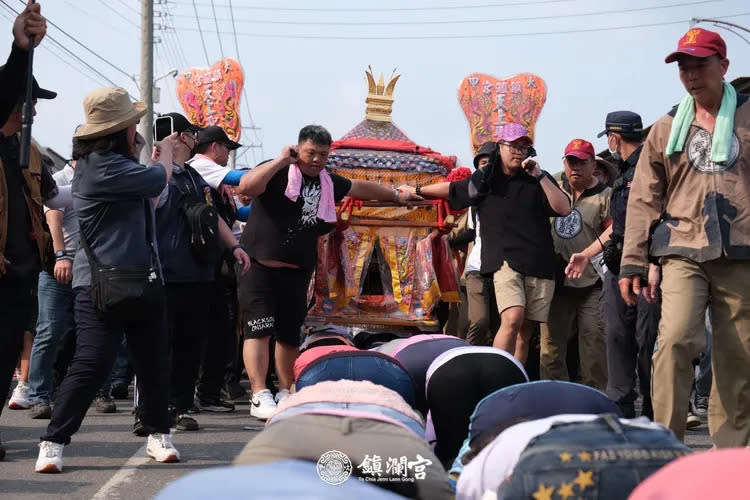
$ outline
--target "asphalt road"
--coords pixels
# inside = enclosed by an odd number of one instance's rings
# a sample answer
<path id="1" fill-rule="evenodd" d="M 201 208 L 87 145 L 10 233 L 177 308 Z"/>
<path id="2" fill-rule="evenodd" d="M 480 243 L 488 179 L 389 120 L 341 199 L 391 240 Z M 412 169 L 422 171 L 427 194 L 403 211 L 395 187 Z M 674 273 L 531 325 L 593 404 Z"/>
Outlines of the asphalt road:
<path id="1" fill-rule="evenodd" d="M 60 474 L 38 474 L 33 471 L 38 451 L 37 443 L 49 420 L 32 420 L 27 411 L 4 408 L 0 421 L 0 431 L 7 450 L 6 459 L 0 463 L 0 499 L 57 499 L 63 496 L 67 499 L 122 499 L 151 498 L 170 482 L 193 471 L 230 464 L 257 432 L 242 429 L 247 425 L 259 425 L 263 423 L 249 416 L 249 404 L 240 404 L 234 412 L 221 414 L 203 412 L 194 416 L 202 428 L 197 432 L 175 432 L 173 440 L 182 457 L 182 462 L 175 464 L 159 464 L 150 459 L 145 452 L 146 439 L 132 435 L 133 417 L 131 413 L 132 401 L 118 401 L 118 411 L 114 414 L 99 414 L 91 407 L 81 428 L 64 452 L 64 471 Z"/>
<path id="2" fill-rule="evenodd" d="M 145 439 L 134 436 L 131 431 L 133 422 L 131 413 L 132 401 L 118 401 L 118 411 L 114 414 L 97 414 L 92 407 L 81 428 L 64 452 L 64 471 L 60 474 L 38 474 L 34 472 L 34 465 L 38 452 L 37 442 L 48 421 L 30 419 L 27 411 L 4 408 L 0 421 L 0 431 L 8 453 L 5 461 L 0 462 L 0 499 L 30 499 L 39 500 L 65 497 L 70 500 L 85 499 L 142 499 L 151 498 L 170 482 L 193 471 L 230 464 L 257 432 L 242 429 L 247 425 L 258 425 L 262 423 L 249 416 L 249 406 L 246 402 L 237 405 L 235 412 L 222 414 L 202 413 L 195 416 L 201 426 L 198 432 L 176 432 L 173 437 L 175 445 L 182 454 L 182 462 L 175 464 L 158 464 L 145 455 Z M 711 446 L 705 424 L 694 431 L 688 431 L 687 444 L 696 449 L 707 449 Z"/>

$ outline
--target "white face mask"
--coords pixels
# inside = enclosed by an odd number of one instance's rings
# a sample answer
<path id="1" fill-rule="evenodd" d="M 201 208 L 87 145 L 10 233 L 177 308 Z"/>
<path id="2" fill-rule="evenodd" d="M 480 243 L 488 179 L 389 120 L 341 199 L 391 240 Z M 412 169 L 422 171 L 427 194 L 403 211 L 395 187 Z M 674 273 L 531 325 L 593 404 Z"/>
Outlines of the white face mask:
<path id="1" fill-rule="evenodd" d="M 611 149 L 608 143 L 608 149 L 614 161 L 615 160 L 617 162 L 621 161 L 622 159 L 621 155 L 615 150 Z"/>

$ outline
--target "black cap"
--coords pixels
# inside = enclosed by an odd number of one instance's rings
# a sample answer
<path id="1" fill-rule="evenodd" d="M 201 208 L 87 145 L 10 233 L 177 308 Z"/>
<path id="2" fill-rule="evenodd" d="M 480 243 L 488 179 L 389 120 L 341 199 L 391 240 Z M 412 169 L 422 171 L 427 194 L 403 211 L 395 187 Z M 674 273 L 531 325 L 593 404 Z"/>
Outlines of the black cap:
<path id="1" fill-rule="evenodd" d="M 496 151 L 497 147 L 497 142 L 489 141 L 482 144 L 474 158 L 473 162 L 475 168 L 478 168 L 478 164 L 481 157 L 486 156 L 490 156 Z"/>
<path id="2" fill-rule="evenodd" d="M 201 128 L 189 122 L 189 120 L 183 115 L 179 113 L 174 112 L 161 115 L 155 120 L 155 125 L 154 134 L 157 141 L 160 141 L 169 136 L 171 132 L 189 132 L 187 131 L 199 132 Z M 170 117 L 171 119 L 171 127 L 169 120 L 161 118 Z"/>
<path id="3" fill-rule="evenodd" d="M 56 92 L 41 88 L 38 84 L 37 80 L 32 76 L 32 99 L 53 99 L 57 97 L 57 93 Z M 5 70 L 5 64 L 0 67 L 0 74 Z M 23 93 L 25 93 L 25 87 L 21 95 L 17 96 L 20 101 L 23 97 Z"/>
<path id="4" fill-rule="evenodd" d="M 598 134 L 597 137 L 601 137 L 609 132 L 613 132 L 623 134 L 640 134 L 643 132 L 643 128 L 641 116 L 636 113 L 629 111 L 616 111 L 608 113 L 605 122 L 605 130 Z"/>
<path id="5" fill-rule="evenodd" d="M 215 142 L 221 143 L 227 146 L 231 150 L 235 150 L 242 146 L 240 144 L 231 140 L 220 126 L 208 126 L 200 131 L 198 137 L 197 145 L 209 144 Z"/>

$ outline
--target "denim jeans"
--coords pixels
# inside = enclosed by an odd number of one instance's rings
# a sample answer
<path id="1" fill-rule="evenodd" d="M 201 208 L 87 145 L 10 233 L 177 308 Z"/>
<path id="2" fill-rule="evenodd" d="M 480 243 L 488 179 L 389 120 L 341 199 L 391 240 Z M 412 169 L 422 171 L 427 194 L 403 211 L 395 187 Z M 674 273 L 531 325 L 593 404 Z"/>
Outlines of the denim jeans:
<path id="1" fill-rule="evenodd" d="M 386 387 L 400 394 L 408 404 L 414 407 L 416 402 L 415 393 L 412 379 L 403 367 L 394 360 L 389 360 L 387 356 L 374 352 L 345 352 L 332 353 L 321 357 L 309 364 L 298 377 L 296 384 L 297 391 L 321 381 L 350 380 L 367 380 Z"/>
<path id="2" fill-rule="evenodd" d="M 604 500 L 625 500 L 636 486 L 647 477 L 672 460 L 691 452 L 689 448 L 679 441 L 672 432 L 666 429 L 649 429 L 621 425 L 614 415 L 605 415 L 595 421 L 558 425 L 538 437 L 525 449 L 514 469 L 510 483 L 498 498 L 535 498 L 555 492 L 562 497 L 581 497 Z"/>
<path id="3" fill-rule="evenodd" d="M 73 314 L 73 301 L 74 295 L 71 285 L 64 285 L 57 282 L 53 276 L 44 271 L 39 274 L 38 295 L 39 311 L 31 355 L 29 373 L 30 400 L 39 403 L 50 403 L 53 387 L 53 367 L 58 349 L 58 345 L 67 334 L 74 337 L 70 339 L 74 344 L 75 328 Z"/>
<path id="4" fill-rule="evenodd" d="M 425 430 L 423 423 L 407 415 L 394 409 L 374 404 L 331 402 L 322 402 L 313 402 L 290 407 L 276 414 L 273 418 L 272 423 L 300 414 L 308 413 L 317 414 L 326 414 L 325 410 L 349 410 L 353 412 L 366 412 L 378 414 L 396 421 L 404 425 L 421 438 L 424 438 Z"/>
<path id="5" fill-rule="evenodd" d="M 122 385 L 129 386 L 133 377 L 133 369 L 130 360 L 126 338 L 124 335 L 122 341 L 118 349 L 111 377 L 111 385 Z"/>

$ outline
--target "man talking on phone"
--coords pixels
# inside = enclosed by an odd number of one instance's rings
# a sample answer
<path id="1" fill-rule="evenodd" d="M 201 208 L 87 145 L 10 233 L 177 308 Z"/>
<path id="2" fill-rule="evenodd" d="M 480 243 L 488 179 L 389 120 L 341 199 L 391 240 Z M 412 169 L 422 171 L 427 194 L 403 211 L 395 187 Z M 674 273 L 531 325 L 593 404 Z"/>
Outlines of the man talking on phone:
<path id="1" fill-rule="evenodd" d="M 322 126 L 308 125 L 300 131 L 297 145 L 285 147 L 278 158 L 255 167 L 241 178 L 238 193 L 255 198 L 241 241 L 252 260 L 250 271 L 240 280 L 238 288 L 244 340 L 243 355 L 252 390 L 251 415 L 265 420 L 276 410 L 276 404 L 287 397 L 293 381 L 293 366 L 297 356 L 301 330 L 307 311 L 307 294 L 313 269 L 317 261 L 318 237 L 332 230 L 336 221 L 335 203 L 347 196 L 364 200 L 387 201 L 405 205 L 422 199 L 415 194 L 372 182 L 352 180 L 327 172 L 325 168 L 332 141 L 330 133 Z M 275 358 L 279 389 L 275 399 L 265 384 L 269 363 L 269 340 L 272 335 L 276 339 Z"/>
<path id="2" fill-rule="evenodd" d="M 550 221 L 551 217 L 566 216 L 571 213 L 570 200 L 561 190 L 552 176 L 540 168 L 530 155 L 533 151 L 531 138 L 523 125 L 513 123 L 504 125 L 499 135 L 496 150 L 490 157 L 490 164 L 484 169 L 476 170 L 471 178 L 451 183 L 445 182 L 423 187 L 402 186 L 401 189 L 429 198 L 446 198 L 453 209 L 461 209 L 471 206 L 477 206 L 482 230 L 481 274 L 493 276 L 498 310 L 501 316 L 501 326 L 494 338 L 493 346 L 513 354 L 520 362 L 525 363 L 528 355 L 529 341 L 538 323 L 546 323 L 554 291 L 554 270 L 555 260 Z"/>

